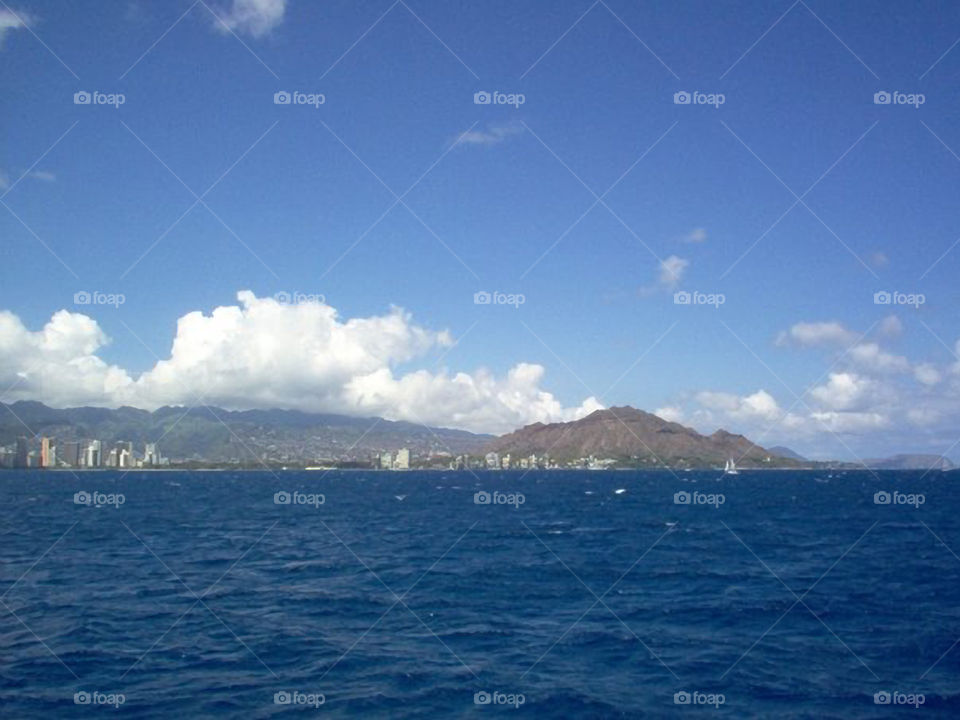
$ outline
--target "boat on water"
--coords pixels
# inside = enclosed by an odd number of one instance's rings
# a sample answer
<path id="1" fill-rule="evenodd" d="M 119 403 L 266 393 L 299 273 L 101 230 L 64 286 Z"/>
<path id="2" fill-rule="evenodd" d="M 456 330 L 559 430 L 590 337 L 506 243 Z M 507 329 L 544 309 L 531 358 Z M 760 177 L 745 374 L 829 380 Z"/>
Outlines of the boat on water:
<path id="1" fill-rule="evenodd" d="M 724 474 L 729 475 L 736 475 L 740 473 L 736 468 L 735 461 L 731 458 L 729 458 L 726 463 L 724 470 Z"/>

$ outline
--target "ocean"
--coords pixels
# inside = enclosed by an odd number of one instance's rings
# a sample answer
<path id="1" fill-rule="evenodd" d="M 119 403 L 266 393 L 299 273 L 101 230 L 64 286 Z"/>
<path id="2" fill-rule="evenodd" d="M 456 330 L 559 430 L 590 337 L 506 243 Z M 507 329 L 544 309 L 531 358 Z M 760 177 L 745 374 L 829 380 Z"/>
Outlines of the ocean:
<path id="1" fill-rule="evenodd" d="M 373 718 L 579 718 L 688 717 L 864 718 L 960 716 L 960 511 L 956 472 L 744 471 L 733 477 L 711 472 L 628 471 L 440 472 L 0 472 L 0 714 L 4 717 L 279 717 L 298 711 L 319 716 Z"/>

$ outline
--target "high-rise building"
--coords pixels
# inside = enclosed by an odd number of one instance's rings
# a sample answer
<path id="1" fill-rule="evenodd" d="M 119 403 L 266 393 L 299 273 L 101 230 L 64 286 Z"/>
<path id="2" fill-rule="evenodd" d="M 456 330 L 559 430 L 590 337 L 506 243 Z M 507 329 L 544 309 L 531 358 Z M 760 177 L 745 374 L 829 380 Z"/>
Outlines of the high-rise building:
<path id="1" fill-rule="evenodd" d="M 14 468 L 28 468 L 28 463 L 29 451 L 27 438 L 24 435 L 17 438 L 16 447 L 16 451 L 14 461 Z"/>
<path id="2" fill-rule="evenodd" d="M 50 439 L 47 437 L 41 437 L 40 447 L 39 466 L 41 468 L 47 468 L 52 466 L 50 454 L 51 450 Z"/>
<path id="3" fill-rule="evenodd" d="M 117 466 L 121 468 L 128 468 L 133 466 L 133 454 L 126 448 L 121 448 L 117 458 Z"/>
<path id="4" fill-rule="evenodd" d="M 101 461 L 101 442 L 98 440 L 92 440 L 86 448 L 85 457 L 85 466 L 91 468 L 100 467 Z"/>
<path id="5" fill-rule="evenodd" d="M 392 454 L 389 452 L 383 452 L 380 457 L 380 467 L 383 469 L 390 469 L 392 466 Z"/>
<path id="6" fill-rule="evenodd" d="M 408 448 L 400 448 L 397 453 L 396 459 L 393 466 L 397 470 L 408 470 L 410 466 L 410 453 Z"/>
<path id="7" fill-rule="evenodd" d="M 155 443 L 145 443 L 144 457 L 143 462 L 144 467 L 159 465 L 160 458 L 157 452 Z"/>
<path id="8" fill-rule="evenodd" d="M 499 456 L 496 452 L 489 452 L 485 457 L 485 464 L 488 469 L 499 469 L 500 465 L 500 461 Z"/>
<path id="9" fill-rule="evenodd" d="M 62 443 L 62 449 L 59 455 L 61 460 L 71 467 L 79 467 L 81 463 L 82 452 L 81 447 L 81 442 L 74 441 Z"/>

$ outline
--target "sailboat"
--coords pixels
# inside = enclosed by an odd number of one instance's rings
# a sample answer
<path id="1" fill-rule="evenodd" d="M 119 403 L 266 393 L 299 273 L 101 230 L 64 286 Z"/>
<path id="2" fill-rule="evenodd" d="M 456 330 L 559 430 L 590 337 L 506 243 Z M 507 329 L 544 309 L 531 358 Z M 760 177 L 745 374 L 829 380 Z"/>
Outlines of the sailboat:
<path id="1" fill-rule="evenodd" d="M 731 457 L 726 462 L 724 470 L 724 474 L 731 475 L 735 475 L 739 474 L 734 461 Z"/>

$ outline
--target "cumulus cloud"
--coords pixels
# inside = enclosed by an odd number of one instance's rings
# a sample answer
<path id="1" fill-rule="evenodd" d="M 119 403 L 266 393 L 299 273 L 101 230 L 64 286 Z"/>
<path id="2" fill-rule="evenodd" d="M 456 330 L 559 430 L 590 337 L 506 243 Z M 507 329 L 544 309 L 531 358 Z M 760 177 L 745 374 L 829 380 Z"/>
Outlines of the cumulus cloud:
<path id="1" fill-rule="evenodd" d="M 97 356 L 97 352 L 109 341 L 95 321 L 84 315 L 61 310 L 39 331 L 29 331 L 15 314 L 0 310 L 0 387 L 9 388 L 4 396 L 11 396 L 15 399 L 45 399 L 102 405 L 106 399 L 121 395 L 133 382 L 124 370 L 108 365 Z"/>
<path id="2" fill-rule="evenodd" d="M 215 27 L 224 32 L 230 31 L 249 35 L 253 37 L 260 37 L 270 32 L 282 22 L 286 6 L 286 0 L 232 0 L 231 6 L 214 10 L 218 20 L 214 21 Z"/>
<path id="3" fill-rule="evenodd" d="M 9 31 L 26 27 L 27 24 L 30 20 L 29 16 L 21 12 L 16 12 L 6 6 L 0 9 L 0 48 L 2 48 L 6 36 Z"/>
<path id="4" fill-rule="evenodd" d="M 665 406 L 654 410 L 654 414 L 667 422 L 684 423 L 685 416 L 682 408 L 675 406 Z"/>
<path id="5" fill-rule="evenodd" d="M 874 395 L 877 391 L 877 387 L 874 381 L 854 373 L 846 372 L 835 372 L 829 374 L 828 382 L 811 390 L 810 395 L 821 405 L 834 411 L 848 411 L 861 409 L 875 399 Z"/>
<path id="6" fill-rule="evenodd" d="M 514 123 L 505 125 L 492 126 L 484 130 L 471 130 L 463 133 L 455 139 L 454 144 L 473 145 L 483 145 L 487 146 L 499 144 L 514 136 L 523 133 L 524 129 L 522 125 L 518 123 Z"/>
<path id="7" fill-rule="evenodd" d="M 940 371 L 933 365 L 929 363 L 922 363 L 914 366 L 914 376 L 918 382 L 924 385 L 931 386 L 938 384 L 942 377 Z"/>
<path id="8" fill-rule="evenodd" d="M 902 333 L 903 327 L 902 321 L 895 315 L 889 315 L 882 320 L 878 325 L 878 329 L 881 334 L 887 337 L 894 337 L 898 336 Z"/>
<path id="9" fill-rule="evenodd" d="M 696 399 L 704 407 L 710 410 L 718 410 L 728 417 L 740 421 L 760 420 L 768 422 L 773 422 L 779 419 L 783 413 L 777 402 L 770 393 L 762 389 L 748 396 L 740 396 L 728 393 L 704 391 L 697 394 Z"/>
<path id="10" fill-rule="evenodd" d="M 689 261 L 672 254 L 671 256 L 660 262 L 658 280 L 659 287 L 669 290 L 675 289 L 682 279 L 685 272 L 689 265 Z"/>
<path id="11" fill-rule="evenodd" d="M 692 243 L 703 243 L 707 238 L 707 231 L 703 227 L 695 228 L 685 235 L 681 237 L 681 242 Z"/>
<path id="12" fill-rule="evenodd" d="M 602 407 L 593 397 L 569 408 L 541 387 L 546 372 L 542 366 L 520 362 L 500 378 L 483 369 L 471 373 L 419 370 L 398 374 L 396 367 L 453 344 L 450 335 L 416 326 L 409 314 L 398 308 L 377 317 L 342 319 L 332 307 L 319 301 L 289 305 L 242 290 L 238 295 L 239 304 L 215 308 L 209 315 L 196 311 L 180 317 L 169 357 L 134 379 L 123 369 L 105 364 L 97 355 L 108 339 L 96 322 L 85 315 L 60 310 L 41 331 L 31 332 L 11 312 L 0 313 L 0 383 L 10 388 L 3 400 L 36 399 L 58 406 L 85 404 L 109 406 L 130 405 L 151 409 L 164 405 L 212 404 L 232 409 L 283 408 L 381 417 L 488 432 L 504 432 L 535 421 L 552 422 L 576 419 Z"/>
<path id="13" fill-rule="evenodd" d="M 849 344 L 857 340 L 858 335 L 846 329 L 841 323 L 834 321 L 827 322 L 801 322 L 794 325 L 787 331 L 781 332 L 777 339 L 777 345 L 794 344 L 805 347 L 838 344 Z"/>
<path id="14" fill-rule="evenodd" d="M 874 251 L 869 258 L 870 264 L 875 268 L 883 268 L 890 264 L 889 258 L 883 251 Z"/>
<path id="15" fill-rule="evenodd" d="M 56 175 L 49 171 L 38 170 L 34 171 L 29 171 L 23 174 L 22 178 L 38 180 L 45 182 L 52 182 L 56 180 Z M 0 168 L 0 190 L 5 190 L 11 186 L 10 176 Z"/>
<path id="16" fill-rule="evenodd" d="M 867 431 L 880 429 L 888 427 L 890 423 L 888 418 L 881 413 L 871 412 L 846 412 L 824 411 L 811 413 L 811 417 L 830 432 L 840 434 L 855 434 Z"/>
<path id="17" fill-rule="evenodd" d="M 905 372 L 910 370 L 910 362 L 904 357 L 895 355 L 884 350 L 876 343 L 871 342 L 867 343 L 861 343 L 850 349 L 848 355 L 855 362 L 867 369 L 879 372 Z"/>

